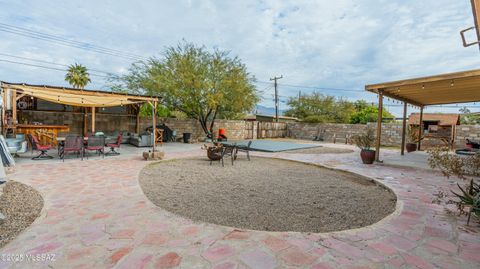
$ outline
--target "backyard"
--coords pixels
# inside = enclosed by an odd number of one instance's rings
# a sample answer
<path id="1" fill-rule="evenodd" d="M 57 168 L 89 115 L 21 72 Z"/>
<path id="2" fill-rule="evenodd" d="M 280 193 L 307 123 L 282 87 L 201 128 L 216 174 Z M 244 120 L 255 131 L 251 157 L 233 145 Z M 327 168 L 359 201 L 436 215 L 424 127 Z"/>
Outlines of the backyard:
<path id="1" fill-rule="evenodd" d="M 178 266 L 184 268 L 273 268 L 296 267 L 306 268 L 371 267 L 379 266 L 431 268 L 478 268 L 480 243 L 477 224 L 466 225 L 466 218 L 448 214 L 443 205 L 431 203 L 439 189 L 448 190 L 454 188 L 456 180 L 445 180 L 440 172 L 427 169 L 425 160 L 423 169 L 387 164 L 364 165 L 359 162 L 358 151 L 350 145 L 315 142 L 320 146 L 309 150 L 277 152 L 252 152 L 251 162 L 240 154 L 232 167 L 228 161 L 224 168 L 217 161 L 210 165 L 201 144 L 167 143 L 161 148 L 166 154 L 166 160 L 151 164 L 142 160 L 136 148 L 125 145 L 120 156 L 102 158 L 96 156 L 82 162 L 78 159 L 33 161 L 28 158 L 20 158 L 9 179 L 32 186 L 43 196 L 44 204 L 41 214 L 31 225 L 3 248 L 3 253 L 48 254 L 49 260 L 39 263 L 31 263 L 33 269 L 47 264 L 54 268 L 105 268 L 172 268 Z M 398 151 L 385 149 L 383 154 L 386 164 L 389 159 L 398 161 Z M 361 199 L 363 188 L 380 191 L 378 197 L 368 195 Z M 326 175 L 338 172 L 346 178 L 336 183 Z M 321 221 L 325 224 L 309 226 L 312 214 Z M 321 203 L 330 207 L 314 212 L 310 211 Z M 323 184 L 333 187 L 334 191 L 322 189 Z M 308 141 L 291 141 L 295 143 L 313 143 Z M 13 263 L 4 259 L 4 266 Z M 271 165 L 280 170 L 272 172 Z M 248 209 L 255 218 L 249 218 Z M 305 195 L 296 193 L 306 191 Z"/>
<path id="2" fill-rule="evenodd" d="M 216 269 L 360 269 L 371 268 L 430 269 L 480 269 L 480 72 L 477 55 L 480 44 L 480 0 L 448 1 L 429 0 L 421 1 L 138 1 L 23 1 L 4 2 L 0 11 L 0 207 L 0 269 L 98 269 L 102 268 L 125 269 L 209 268 Z"/>

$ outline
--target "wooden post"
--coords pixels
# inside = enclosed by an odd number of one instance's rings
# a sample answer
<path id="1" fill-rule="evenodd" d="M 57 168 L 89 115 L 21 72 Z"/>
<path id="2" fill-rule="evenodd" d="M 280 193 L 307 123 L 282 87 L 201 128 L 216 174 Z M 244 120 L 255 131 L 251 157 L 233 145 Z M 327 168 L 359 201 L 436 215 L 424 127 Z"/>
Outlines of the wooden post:
<path id="1" fill-rule="evenodd" d="M 451 145 L 450 145 L 452 152 L 455 148 L 455 144 L 456 134 L 456 125 L 454 125 L 452 126 L 452 130 Z"/>
<path id="2" fill-rule="evenodd" d="M 406 130 L 406 126 L 407 108 L 407 104 L 405 101 L 404 103 L 403 117 L 402 126 L 402 132 L 401 149 L 401 155 L 404 155 L 405 147 L 405 142 Z"/>
<path id="3" fill-rule="evenodd" d="M 88 131 L 87 128 L 87 112 L 86 107 L 83 107 L 83 135 L 86 136 Z"/>
<path id="4" fill-rule="evenodd" d="M 4 97 L 5 91 L 3 87 L 1 87 L 0 90 L 1 90 L 2 98 L 2 103 L 1 120 L 1 133 L 4 134 L 5 129 L 4 131 L 5 125 L 4 127 L 5 113 L 5 101 Z"/>
<path id="5" fill-rule="evenodd" d="M 92 107 L 92 118 L 91 127 L 92 133 L 95 133 L 95 107 Z"/>
<path id="6" fill-rule="evenodd" d="M 12 99 L 11 103 L 12 107 L 12 121 L 13 127 L 12 125 L 13 131 L 13 135 L 16 135 L 16 127 L 18 123 L 17 120 L 17 102 L 16 95 L 17 93 L 15 88 L 12 93 Z"/>
<path id="7" fill-rule="evenodd" d="M 418 135 L 417 150 L 420 151 L 421 149 L 421 143 L 423 131 L 423 106 L 421 107 L 420 108 L 419 126 Z"/>
<path id="8" fill-rule="evenodd" d="M 4 88 L 2 87 L 2 124 L 2 134 L 4 134 L 5 136 L 7 127 L 5 124 L 6 123 L 7 123 L 6 115 L 7 97 L 7 93 L 9 89 L 8 88 Z"/>
<path id="9" fill-rule="evenodd" d="M 153 137 L 153 152 L 157 151 L 156 150 L 156 110 L 157 102 L 155 101 L 153 101 L 152 106 L 152 119 L 153 127 L 152 125 Z"/>
<path id="10" fill-rule="evenodd" d="M 375 160 L 378 162 L 380 162 L 380 157 L 379 159 L 380 154 L 381 136 L 382 121 L 383 107 L 383 95 L 382 91 L 379 91 L 378 96 L 379 100 L 378 101 L 378 109 L 377 128 L 377 136 L 376 145 Z"/>
<path id="11" fill-rule="evenodd" d="M 138 135 L 140 132 L 140 106 L 139 108 L 136 115 L 136 122 L 135 131 Z"/>

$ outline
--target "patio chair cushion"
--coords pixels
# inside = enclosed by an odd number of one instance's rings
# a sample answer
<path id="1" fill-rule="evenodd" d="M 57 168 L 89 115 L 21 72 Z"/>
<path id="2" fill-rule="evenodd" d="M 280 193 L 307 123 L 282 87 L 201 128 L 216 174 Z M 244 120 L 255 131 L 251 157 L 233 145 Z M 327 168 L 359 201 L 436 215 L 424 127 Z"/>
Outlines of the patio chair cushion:
<path id="1" fill-rule="evenodd" d="M 48 150 L 52 148 L 50 145 L 42 145 L 38 144 L 36 145 L 37 149 L 38 150 L 42 151 L 43 150 Z"/>
<path id="2" fill-rule="evenodd" d="M 108 147 L 115 148 L 119 147 L 119 145 L 115 143 L 109 143 L 105 145 Z"/>

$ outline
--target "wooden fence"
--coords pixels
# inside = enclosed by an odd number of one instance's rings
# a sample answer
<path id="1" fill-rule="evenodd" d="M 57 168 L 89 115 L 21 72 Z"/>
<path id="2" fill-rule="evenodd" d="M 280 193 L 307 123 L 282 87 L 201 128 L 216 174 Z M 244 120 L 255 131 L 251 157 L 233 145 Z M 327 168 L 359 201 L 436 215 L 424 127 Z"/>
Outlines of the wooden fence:
<path id="1" fill-rule="evenodd" d="M 284 122 L 258 122 L 257 133 L 257 137 L 258 139 L 267 138 L 282 138 L 287 136 L 287 124 Z"/>

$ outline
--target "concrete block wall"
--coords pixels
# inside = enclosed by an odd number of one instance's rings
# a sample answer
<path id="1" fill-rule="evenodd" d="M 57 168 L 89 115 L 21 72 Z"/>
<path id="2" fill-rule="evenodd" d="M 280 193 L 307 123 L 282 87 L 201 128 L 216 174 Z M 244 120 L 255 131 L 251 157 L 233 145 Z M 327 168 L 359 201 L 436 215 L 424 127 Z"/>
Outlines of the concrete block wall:
<path id="1" fill-rule="evenodd" d="M 333 141 L 334 133 L 338 137 L 344 138 L 347 135 L 354 135 L 364 133 L 369 127 L 376 131 L 377 123 L 369 123 L 365 125 L 357 124 L 327 124 L 317 123 L 289 122 L 287 125 L 288 133 L 292 138 L 305 139 L 312 139 L 320 132 L 326 131 L 324 136 L 327 141 Z M 389 146 L 401 146 L 402 125 L 398 123 L 382 123 L 382 139 L 381 144 Z M 465 146 L 465 139 L 468 138 L 475 140 L 480 141 L 480 125 L 458 125 L 455 143 L 456 147 L 460 147 Z M 443 143 L 438 140 L 429 139 L 423 141 L 422 144 L 426 146 L 440 145 Z"/>
<path id="2" fill-rule="evenodd" d="M 456 140 L 456 144 L 459 145 L 465 145 L 465 140 L 468 138 L 476 141 L 480 141 L 480 125 L 459 125 L 461 126 L 457 126 Z"/>
<path id="3" fill-rule="evenodd" d="M 83 120 L 84 114 L 80 112 L 66 112 L 44 111 L 21 111 L 18 119 L 25 118 L 29 123 L 36 122 L 51 125 L 68 125 L 70 128 L 70 133 L 82 134 L 83 126 Z M 106 114 L 96 113 L 95 128 L 98 131 L 102 131 L 106 133 L 111 133 L 116 130 L 127 131 L 135 131 L 136 117 L 131 115 L 126 115 Z M 87 112 L 87 127 L 90 128 L 91 124 L 91 114 Z"/>
<path id="4" fill-rule="evenodd" d="M 193 139 L 198 139 L 205 138 L 205 134 L 198 120 L 190 119 L 162 118 L 157 119 L 158 124 L 164 123 L 171 129 L 177 131 L 177 137 L 181 137 L 183 133 L 191 133 Z M 239 120 L 216 120 L 214 126 L 214 135 L 217 135 L 219 127 L 226 129 L 227 137 L 233 140 L 240 140 L 245 138 L 247 133 L 246 129 L 246 125 L 245 121 Z M 152 118 L 141 118 L 140 123 L 140 128 L 143 132 L 147 127 L 152 126 Z"/>
<path id="5" fill-rule="evenodd" d="M 316 123 L 292 122 L 287 122 L 287 128 L 289 136 L 293 138 L 310 140 L 324 132 L 324 139 L 327 141 L 333 141 L 334 134 L 338 137 L 344 137 L 347 135 L 353 135 L 365 132 L 367 125 L 351 124 L 334 124 L 328 123 L 324 124 Z"/>
<path id="6" fill-rule="evenodd" d="M 352 136 L 365 133 L 367 129 L 372 128 L 376 133 L 377 123 L 369 123 L 365 125 L 361 124 L 355 124 L 313 123 L 294 122 L 294 123 L 287 123 L 288 132 L 292 138 L 307 139 L 312 139 L 320 133 L 325 132 L 324 137 L 325 141 L 332 142 L 335 136 L 339 142 L 344 142 L 344 138 L 347 136 Z M 401 144 L 401 139 L 402 125 L 394 123 L 382 123 L 382 139 L 381 144 L 389 146 L 397 146 Z"/>
<path id="7" fill-rule="evenodd" d="M 18 118 L 26 119 L 29 123 L 36 122 L 52 125 L 68 125 L 70 128 L 70 133 L 74 133 L 81 134 L 83 127 L 83 113 L 79 112 L 66 112 L 44 111 L 22 111 Z M 95 126 L 97 131 L 102 131 L 106 133 L 111 133 L 114 131 L 124 131 L 135 132 L 136 128 L 136 116 L 132 115 L 118 114 L 104 114 L 96 112 Z M 156 120 L 159 124 L 164 123 L 173 130 L 177 130 L 178 136 L 180 136 L 184 133 L 192 133 L 192 138 L 197 139 L 206 137 L 198 121 L 199 120 L 189 119 L 161 118 Z M 227 132 L 227 136 L 231 139 L 236 139 L 240 140 L 245 138 L 247 133 L 246 126 L 246 122 L 242 120 L 216 120 L 213 131 L 218 132 L 218 128 L 225 128 Z M 148 127 L 152 126 L 152 119 L 149 117 L 140 117 L 140 132 L 143 132 Z M 91 114 L 87 112 L 87 128 L 91 127 Z"/>
<path id="8" fill-rule="evenodd" d="M 370 123 L 365 125 L 357 124 L 329 124 L 294 122 L 288 122 L 286 125 L 286 132 L 289 137 L 300 139 L 312 139 L 318 135 L 318 131 L 325 132 L 325 137 L 326 141 L 332 141 L 335 133 L 338 143 L 342 143 L 346 135 L 352 136 L 358 134 L 363 133 L 369 128 L 376 130 L 376 123 Z M 40 122 L 44 124 L 61 125 L 70 125 L 70 133 L 76 133 L 81 134 L 83 126 L 83 113 L 73 112 L 27 111 L 21 111 L 19 114 L 19 119 L 26 119 L 29 123 L 34 122 Z M 96 113 L 96 130 L 110 133 L 116 130 L 135 132 L 136 122 L 136 116 L 132 115 L 126 115 L 108 114 Z M 214 128 L 215 136 L 219 128 L 225 128 L 229 139 L 236 140 L 251 139 L 253 130 L 253 139 L 257 138 L 257 122 L 248 122 L 241 120 L 216 120 Z M 200 139 L 206 137 L 198 121 L 193 119 L 160 118 L 156 121 L 160 124 L 164 123 L 170 128 L 177 131 L 178 138 L 185 132 L 192 133 L 192 139 Z M 401 143 L 401 136 L 402 126 L 398 123 L 384 123 L 382 126 L 382 145 L 399 146 Z M 465 145 L 465 139 L 468 138 L 479 141 L 480 139 L 480 125 L 457 125 L 456 146 L 461 147 Z M 150 117 L 140 118 L 140 128 L 141 132 L 153 124 Z M 91 115 L 87 112 L 87 126 L 91 127 Z M 424 145 L 435 144 L 439 144 L 438 141 L 429 141 L 425 140 Z"/>

